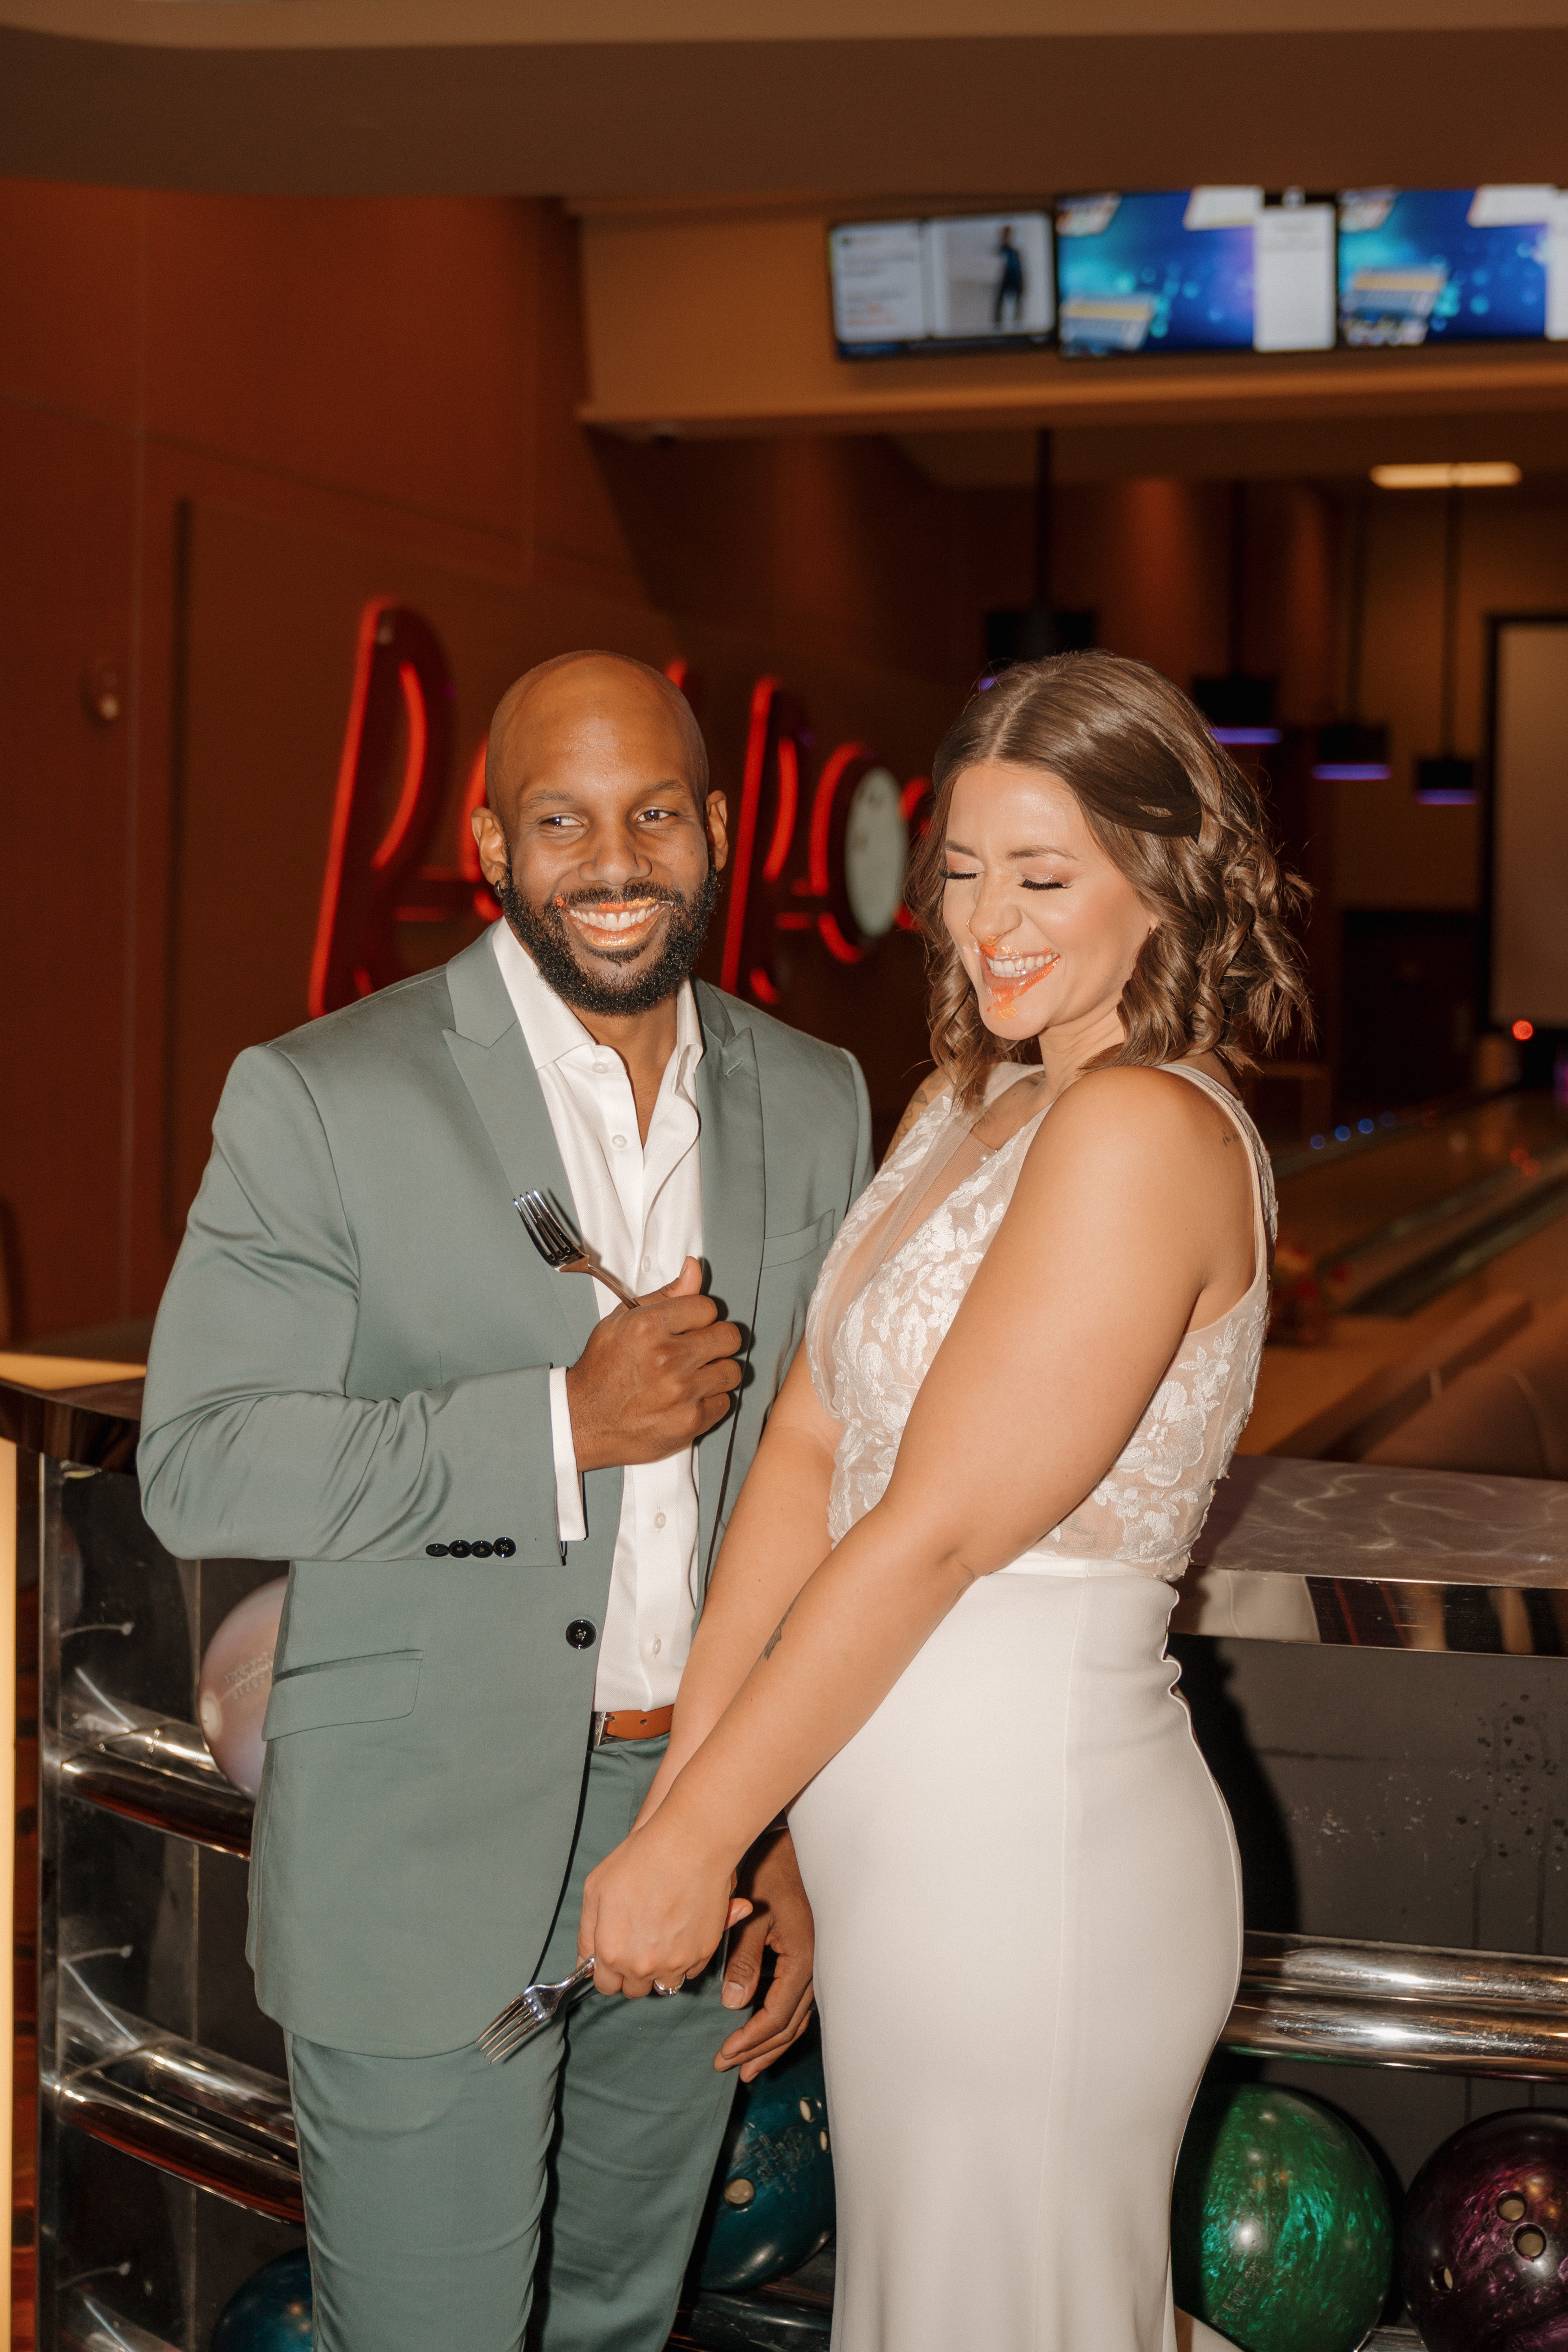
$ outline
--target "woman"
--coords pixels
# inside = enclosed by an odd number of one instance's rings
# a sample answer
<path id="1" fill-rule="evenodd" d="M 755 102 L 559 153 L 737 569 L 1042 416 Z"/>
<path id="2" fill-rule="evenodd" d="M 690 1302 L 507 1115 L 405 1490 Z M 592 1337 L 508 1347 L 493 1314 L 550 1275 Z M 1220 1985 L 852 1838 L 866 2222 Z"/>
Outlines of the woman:
<path id="1" fill-rule="evenodd" d="M 1271 856 L 1257 796 L 1175 688 L 1142 664 L 1089 653 L 1019 666 L 972 700 L 938 752 L 933 821 L 916 860 L 912 895 L 932 945 L 935 1077 L 917 1095 L 883 1169 L 852 1212 L 824 1266 L 801 1349 L 734 1512 L 685 1675 L 669 1749 L 638 1827 L 588 1880 L 581 1934 L 603 1988 L 637 1995 L 701 1969 L 723 1933 L 735 1864 L 785 1805 L 817 1923 L 817 1974 L 840 2210 L 835 2352 L 1157 2352 L 1217 2339 L 1173 2315 L 1167 2234 L 1171 2179 L 1188 2105 L 1237 1985 L 1241 1923 L 1235 1841 L 1163 1653 L 1173 1590 L 1250 1406 L 1267 1318 L 1273 1202 L 1265 1153 L 1232 1086 L 1246 1036 L 1268 1044 L 1306 1007 L 1285 919 L 1298 893 Z"/>

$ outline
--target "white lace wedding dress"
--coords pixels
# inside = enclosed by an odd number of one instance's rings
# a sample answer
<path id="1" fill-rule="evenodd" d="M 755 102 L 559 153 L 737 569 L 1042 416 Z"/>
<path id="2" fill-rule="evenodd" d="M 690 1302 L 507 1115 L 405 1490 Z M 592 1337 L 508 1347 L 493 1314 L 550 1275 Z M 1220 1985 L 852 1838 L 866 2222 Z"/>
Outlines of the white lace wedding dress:
<path id="1" fill-rule="evenodd" d="M 1220 1102 L 1254 1160 L 1255 1266 L 1251 1286 L 1228 1314 L 1184 1338 L 1128 1445 L 1090 1496 L 1023 1558 L 972 1586 L 867 1724 L 795 1801 L 791 1823 L 817 1925 L 817 1969 L 839 2212 L 833 2352 L 1176 2352 L 1167 2240 L 1172 2174 L 1189 2105 L 1237 1987 L 1241 1930 L 1238 1868 L 1230 1822 L 1194 1739 L 1164 1644 L 1173 1590 L 1249 1409 L 1267 1323 L 1273 1197 L 1267 1156 L 1239 1105 L 1203 1073 L 1175 1066 Z M 822 1270 L 806 1330 L 810 1366 L 821 1401 L 841 1424 L 829 1527 L 837 1542 L 885 1491 L 913 1398 L 1005 1213 L 1039 1118 L 984 1157 L 944 1095 L 923 1114 L 855 1207 Z M 1018 1399 L 1017 1444 L 1050 1447 L 1049 1393 Z M 909 1219 L 947 1173 L 956 1180 L 911 1231 Z M 994 1075 L 994 1092 L 1025 1074 L 1009 1065 Z"/>

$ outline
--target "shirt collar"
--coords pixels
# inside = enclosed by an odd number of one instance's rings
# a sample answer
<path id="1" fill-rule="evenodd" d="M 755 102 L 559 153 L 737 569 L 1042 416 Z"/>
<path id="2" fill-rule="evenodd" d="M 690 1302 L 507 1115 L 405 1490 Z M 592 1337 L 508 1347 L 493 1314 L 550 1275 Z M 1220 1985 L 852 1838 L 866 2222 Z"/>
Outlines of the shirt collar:
<path id="1" fill-rule="evenodd" d="M 598 1051 L 596 1044 L 584 1024 L 544 979 L 504 918 L 491 926 L 495 956 L 535 1069 L 549 1066 L 584 1047 Z M 690 982 L 684 982 L 676 998 L 677 1035 L 669 1074 L 682 1088 L 689 1085 L 691 1073 L 702 1057 L 704 1042 Z"/>

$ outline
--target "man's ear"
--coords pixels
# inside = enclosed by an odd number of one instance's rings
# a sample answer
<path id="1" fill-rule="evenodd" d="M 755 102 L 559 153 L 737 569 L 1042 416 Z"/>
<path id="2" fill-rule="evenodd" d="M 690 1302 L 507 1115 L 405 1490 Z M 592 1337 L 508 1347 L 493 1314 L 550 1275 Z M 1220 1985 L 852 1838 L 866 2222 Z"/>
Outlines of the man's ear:
<path id="1" fill-rule="evenodd" d="M 499 820 L 489 804 L 482 804 L 471 813 L 470 823 L 482 872 L 487 882 L 493 887 L 505 878 L 509 862 L 507 840 Z"/>
<path id="2" fill-rule="evenodd" d="M 729 844 L 727 800 L 722 791 L 713 790 L 708 795 L 705 811 L 706 828 L 713 871 L 722 871 L 728 860 Z"/>

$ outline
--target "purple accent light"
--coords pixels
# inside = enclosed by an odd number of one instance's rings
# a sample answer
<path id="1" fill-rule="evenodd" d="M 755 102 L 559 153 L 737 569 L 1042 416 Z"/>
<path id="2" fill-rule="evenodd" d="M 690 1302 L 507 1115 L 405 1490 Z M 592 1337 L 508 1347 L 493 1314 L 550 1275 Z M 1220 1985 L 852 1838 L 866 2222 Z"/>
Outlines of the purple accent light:
<path id="1" fill-rule="evenodd" d="M 1222 746 L 1267 746 L 1277 745 L 1282 741 L 1282 730 L 1266 726 L 1213 726 L 1210 730 L 1213 740 Z"/>
<path id="2" fill-rule="evenodd" d="M 1330 782 L 1365 782 L 1391 780 L 1392 769 L 1386 764 L 1346 762 L 1331 762 L 1315 765 L 1310 772 L 1314 780 Z"/>
<path id="3" fill-rule="evenodd" d="M 1460 789 L 1438 789 L 1424 791 L 1417 790 L 1414 796 L 1418 804 L 1429 806 L 1468 806 L 1476 804 L 1479 795 L 1474 791 Z"/>

